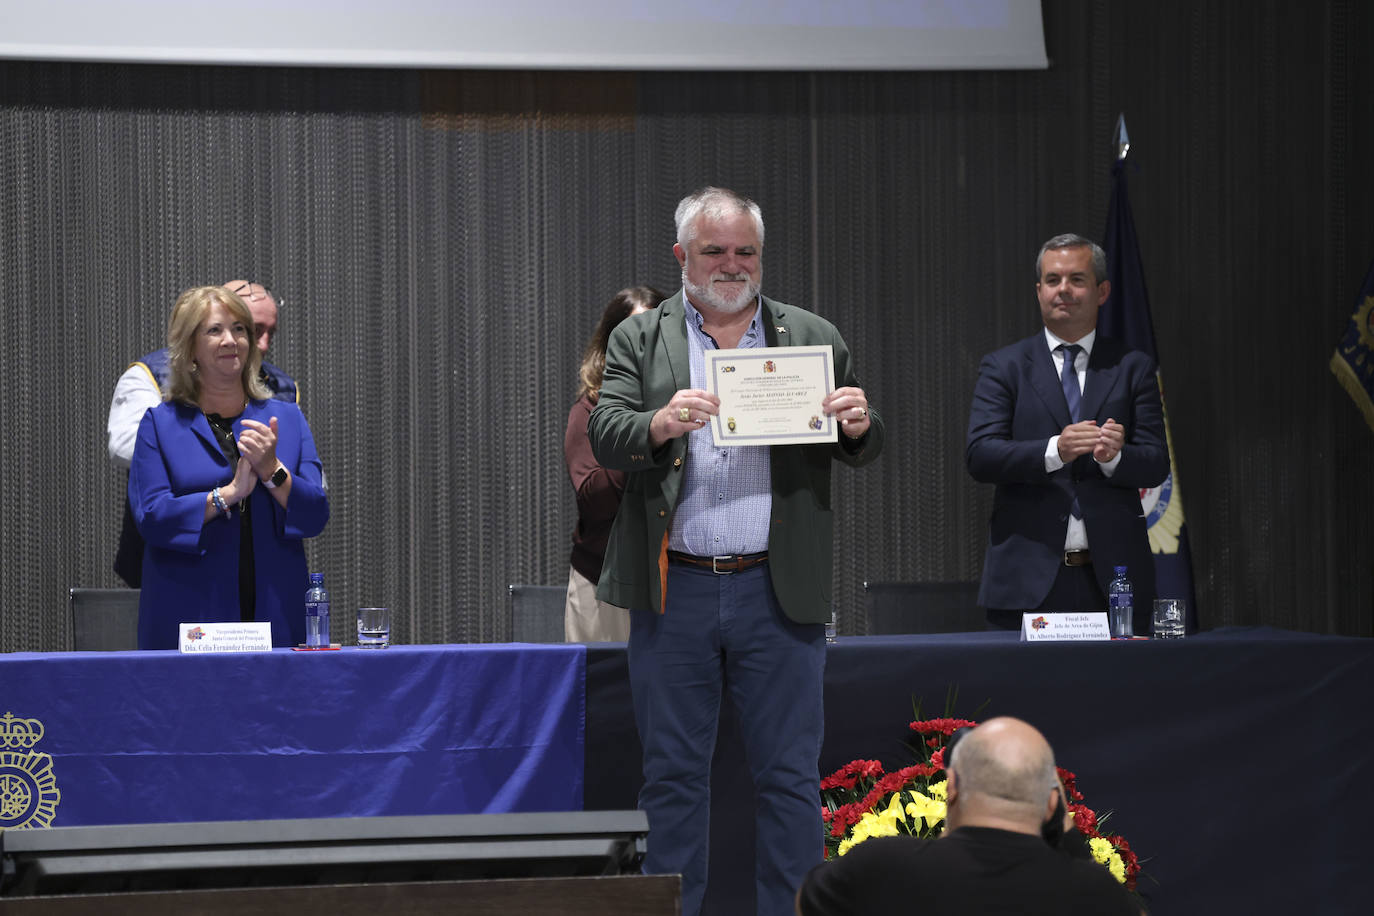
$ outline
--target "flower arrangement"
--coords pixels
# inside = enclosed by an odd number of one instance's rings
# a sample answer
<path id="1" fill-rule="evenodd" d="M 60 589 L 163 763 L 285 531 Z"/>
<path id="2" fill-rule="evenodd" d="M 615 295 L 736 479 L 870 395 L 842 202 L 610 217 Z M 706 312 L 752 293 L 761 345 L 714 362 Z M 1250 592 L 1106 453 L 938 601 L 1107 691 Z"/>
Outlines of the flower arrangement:
<path id="1" fill-rule="evenodd" d="M 921 719 L 917 706 L 917 719 L 909 724 L 921 761 L 888 774 L 877 760 L 853 760 L 820 782 L 827 859 L 846 854 L 853 846 L 875 836 L 908 835 L 929 839 L 939 836 L 945 826 L 945 754 L 950 737 L 957 728 L 977 725 L 973 720 L 950 718 Z M 1104 832 L 1111 812 L 1100 815 L 1085 805 L 1075 774 L 1061 767 L 1057 769 L 1076 828 L 1087 841 L 1094 859 L 1130 890 L 1135 891 L 1141 866 L 1125 837 Z"/>

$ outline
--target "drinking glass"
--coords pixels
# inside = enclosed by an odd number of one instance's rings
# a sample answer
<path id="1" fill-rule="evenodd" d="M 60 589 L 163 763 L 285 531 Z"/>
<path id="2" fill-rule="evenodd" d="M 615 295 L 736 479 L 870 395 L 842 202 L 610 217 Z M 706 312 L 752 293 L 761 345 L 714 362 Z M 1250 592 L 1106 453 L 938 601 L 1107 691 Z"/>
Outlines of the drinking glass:
<path id="1" fill-rule="evenodd" d="M 390 623 L 390 609 L 385 607 L 363 607 L 358 609 L 357 622 L 357 640 L 359 648 L 385 648 L 389 646 Z"/>
<path id="2" fill-rule="evenodd" d="M 1152 636 L 1157 639 L 1183 638 L 1185 634 L 1186 600 L 1179 598 L 1159 598 L 1154 600 L 1152 622 Z"/>

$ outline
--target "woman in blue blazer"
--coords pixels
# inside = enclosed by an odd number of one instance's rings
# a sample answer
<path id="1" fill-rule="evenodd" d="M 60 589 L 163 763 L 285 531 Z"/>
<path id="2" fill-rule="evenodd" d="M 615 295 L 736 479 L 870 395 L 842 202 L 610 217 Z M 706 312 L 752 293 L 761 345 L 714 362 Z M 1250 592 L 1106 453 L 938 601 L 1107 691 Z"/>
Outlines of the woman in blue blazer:
<path id="1" fill-rule="evenodd" d="M 139 626 L 140 649 L 171 649 L 179 646 L 178 622 L 270 621 L 274 647 L 304 643 L 304 593 L 309 586 L 302 540 L 319 534 L 328 520 L 328 505 L 322 484 L 322 468 L 307 422 L 297 405 L 272 399 L 259 377 L 261 361 L 250 311 L 238 296 L 223 287 L 191 288 L 179 297 L 168 324 L 169 377 L 163 403 L 147 412 L 140 423 L 127 488 L 135 521 L 145 540 Z"/>

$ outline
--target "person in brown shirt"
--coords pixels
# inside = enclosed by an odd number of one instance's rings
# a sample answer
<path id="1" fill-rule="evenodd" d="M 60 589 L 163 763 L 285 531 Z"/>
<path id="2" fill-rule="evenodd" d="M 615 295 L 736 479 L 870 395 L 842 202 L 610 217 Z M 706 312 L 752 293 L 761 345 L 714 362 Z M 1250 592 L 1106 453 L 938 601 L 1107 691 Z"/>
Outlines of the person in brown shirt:
<path id="1" fill-rule="evenodd" d="M 629 616 L 625 610 L 598 600 L 595 593 L 610 532 L 625 484 L 625 473 L 602 467 L 594 458 L 587 436 L 588 419 L 599 397 L 604 371 L 607 342 L 613 329 L 627 317 L 656 307 L 666 296 L 651 286 L 634 286 L 619 290 L 605 308 L 597 327 L 586 346 L 580 367 L 578 397 L 570 410 L 565 433 L 564 448 L 565 462 L 577 500 L 578 520 L 573 534 L 565 612 L 565 638 L 567 642 L 627 641 L 629 633 Z"/>

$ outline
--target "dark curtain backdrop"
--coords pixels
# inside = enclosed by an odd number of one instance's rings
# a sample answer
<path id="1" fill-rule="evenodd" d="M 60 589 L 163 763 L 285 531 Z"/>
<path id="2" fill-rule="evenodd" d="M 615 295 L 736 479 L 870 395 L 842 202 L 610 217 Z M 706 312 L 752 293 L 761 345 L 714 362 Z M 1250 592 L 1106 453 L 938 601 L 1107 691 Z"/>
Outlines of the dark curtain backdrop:
<path id="1" fill-rule="evenodd" d="M 8 391 L 0 403 L 0 651 L 69 649 L 68 587 L 116 585 L 111 568 L 125 478 L 105 457 L 104 426 L 114 380 L 133 358 L 162 345 L 169 306 L 184 287 L 249 275 L 286 298 L 271 359 L 296 375 L 327 471 L 334 518 L 308 550 L 335 597 L 335 640 L 349 637 L 351 607 L 384 602 L 396 609 L 396 640 L 410 643 L 508 639 L 507 583 L 564 583 L 574 508 L 560 447 L 580 350 L 603 305 L 620 286 L 640 282 L 676 289 L 671 212 L 680 195 L 704 182 L 729 185 L 761 202 L 767 225 L 765 291 L 831 317 L 846 335 L 871 398 L 886 414 L 890 438 L 885 457 L 864 471 L 837 470 L 835 575 L 842 633 L 864 632 L 860 583 L 875 580 L 973 580 L 979 576 L 992 488 L 974 484 L 962 466 L 967 407 L 981 354 L 1037 329 L 1032 260 L 1041 240 L 1065 230 L 1100 238 L 1107 208 L 1114 119 L 1124 111 L 1132 135 L 1132 197 L 1152 301 L 1192 544 L 1202 625 L 1256 624 L 1360 635 L 1374 634 L 1374 436 L 1326 366 L 1374 247 L 1372 10 L 1365 4 L 1044 2 L 1049 71 L 918 73 L 551 73 L 199 67 L 0 62 L 0 319 L 7 336 Z"/>

